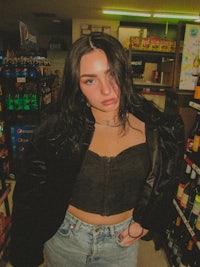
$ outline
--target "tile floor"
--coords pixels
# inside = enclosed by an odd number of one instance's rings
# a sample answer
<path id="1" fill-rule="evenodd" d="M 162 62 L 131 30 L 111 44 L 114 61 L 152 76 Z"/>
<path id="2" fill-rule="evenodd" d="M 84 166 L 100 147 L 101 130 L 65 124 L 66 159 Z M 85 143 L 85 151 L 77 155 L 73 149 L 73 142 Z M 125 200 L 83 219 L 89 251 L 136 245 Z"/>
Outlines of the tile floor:
<path id="1" fill-rule="evenodd" d="M 142 241 L 141 239 L 140 244 L 138 256 L 138 267 L 170 267 L 165 252 L 162 250 L 164 249 L 156 250 L 155 250 L 153 241 Z"/>
<path id="2" fill-rule="evenodd" d="M 140 245 L 138 259 L 138 267 L 170 267 L 170 265 L 168 263 L 165 253 L 162 249 L 155 251 L 154 247 L 154 243 L 151 241 L 140 241 Z M 8 263 L 8 264 L 5 265 L 5 267 L 12 267 L 12 265 Z M 42 265 L 38 267 L 45 267 L 45 265 Z"/>

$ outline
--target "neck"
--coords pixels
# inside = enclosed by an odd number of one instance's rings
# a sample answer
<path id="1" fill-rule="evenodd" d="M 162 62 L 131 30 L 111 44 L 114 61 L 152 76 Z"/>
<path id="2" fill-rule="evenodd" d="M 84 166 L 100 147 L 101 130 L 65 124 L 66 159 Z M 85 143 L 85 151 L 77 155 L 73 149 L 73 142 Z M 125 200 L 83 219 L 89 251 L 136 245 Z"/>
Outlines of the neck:
<path id="1" fill-rule="evenodd" d="M 105 125 L 107 126 L 112 125 L 110 126 L 121 124 L 122 122 L 123 121 L 119 118 L 118 114 L 118 110 L 111 111 L 109 112 L 105 112 L 92 108 L 91 110 L 93 114 L 95 121 L 99 124 Z"/>

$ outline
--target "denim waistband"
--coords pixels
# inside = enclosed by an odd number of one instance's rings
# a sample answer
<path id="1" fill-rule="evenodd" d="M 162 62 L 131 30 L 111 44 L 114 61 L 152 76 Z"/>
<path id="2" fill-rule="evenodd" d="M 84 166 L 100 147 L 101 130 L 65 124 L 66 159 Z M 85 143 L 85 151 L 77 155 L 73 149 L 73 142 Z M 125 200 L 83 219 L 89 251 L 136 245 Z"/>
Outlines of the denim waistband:
<path id="1" fill-rule="evenodd" d="M 104 232 L 104 234 L 113 235 L 114 235 L 121 232 L 133 221 L 132 216 L 129 218 L 119 223 L 110 225 L 95 225 L 87 223 L 81 220 L 67 211 L 66 214 L 65 219 L 70 223 L 74 230 L 75 229 L 77 231 L 80 229 L 92 234 L 95 233 Z"/>

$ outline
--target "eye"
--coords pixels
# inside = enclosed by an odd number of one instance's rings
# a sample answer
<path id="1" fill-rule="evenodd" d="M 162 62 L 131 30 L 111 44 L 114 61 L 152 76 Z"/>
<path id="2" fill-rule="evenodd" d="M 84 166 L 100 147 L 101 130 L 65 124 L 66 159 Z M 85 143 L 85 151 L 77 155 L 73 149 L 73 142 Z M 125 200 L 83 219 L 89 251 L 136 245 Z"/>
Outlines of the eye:
<path id="1" fill-rule="evenodd" d="M 84 81 L 84 83 L 89 85 L 94 83 L 94 80 L 92 79 L 88 79 Z"/>
<path id="2" fill-rule="evenodd" d="M 95 83 L 95 79 L 92 77 L 82 77 L 80 80 L 81 83 L 85 85 L 93 85 Z"/>

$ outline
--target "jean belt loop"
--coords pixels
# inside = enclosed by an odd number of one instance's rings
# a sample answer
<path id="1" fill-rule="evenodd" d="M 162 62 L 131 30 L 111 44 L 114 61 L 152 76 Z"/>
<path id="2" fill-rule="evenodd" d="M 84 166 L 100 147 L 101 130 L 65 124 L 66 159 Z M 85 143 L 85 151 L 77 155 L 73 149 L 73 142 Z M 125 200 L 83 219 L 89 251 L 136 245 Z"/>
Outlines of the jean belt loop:
<path id="1" fill-rule="evenodd" d="M 78 231 L 82 223 L 80 220 L 76 220 L 75 229 L 74 227 L 75 231 Z"/>
<path id="2" fill-rule="evenodd" d="M 116 234 L 115 226 L 111 226 L 109 227 L 110 233 L 111 236 L 115 236 Z"/>

